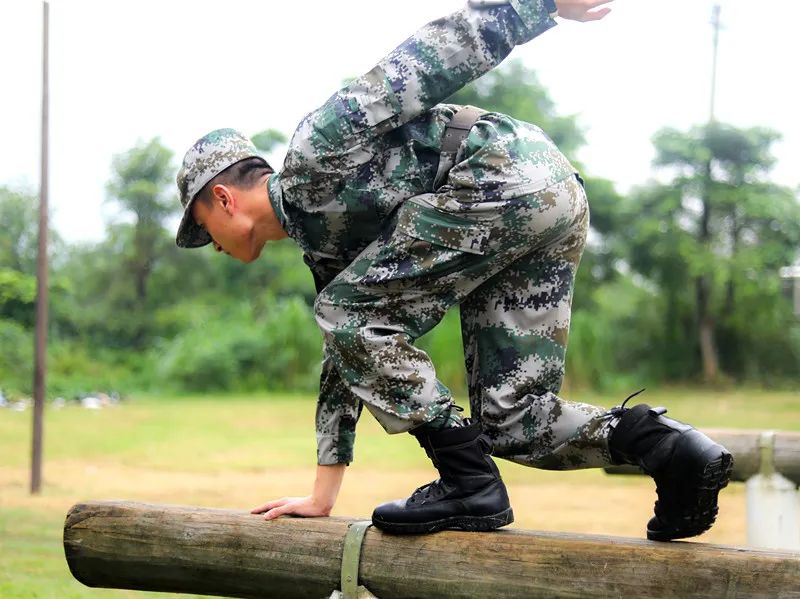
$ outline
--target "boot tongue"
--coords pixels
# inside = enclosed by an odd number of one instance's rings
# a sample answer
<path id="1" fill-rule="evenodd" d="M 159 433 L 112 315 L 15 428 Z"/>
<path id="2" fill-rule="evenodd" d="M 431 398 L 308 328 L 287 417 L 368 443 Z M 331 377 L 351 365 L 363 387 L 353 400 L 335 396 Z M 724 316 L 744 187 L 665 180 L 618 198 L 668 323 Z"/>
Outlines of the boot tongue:
<path id="1" fill-rule="evenodd" d="M 482 433 L 479 423 L 465 420 L 464 426 L 436 431 L 421 427 L 412 431 L 440 474 L 441 480 L 446 486 L 471 492 L 475 489 L 480 488 L 499 477 L 496 467 L 489 456 L 492 446 L 491 441 Z"/>
<path id="2" fill-rule="evenodd" d="M 615 427 L 613 435 L 615 442 L 623 453 L 628 453 L 629 446 L 634 443 L 637 436 L 636 429 L 641 427 L 642 420 L 647 417 L 648 413 L 651 408 L 646 404 L 639 404 L 625 410 L 619 417 L 619 421 Z"/>
<path id="3" fill-rule="evenodd" d="M 648 404 L 639 404 L 623 412 L 609 439 L 609 445 L 613 458 L 620 461 L 639 465 L 649 474 L 653 474 L 662 468 L 668 463 L 674 449 L 675 441 L 679 435 L 677 431 L 661 421 L 659 413 L 653 411 Z"/>
<path id="4" fill-rule="evenodd" d="M 495 479 L 500 474 L 494 471 L 495 467 L 491 461 L 487 461 L 484 444 L 475 439 L 472 443 L 436 449 L 438 461 L 437 468 L 442 479 L 447 485 L 471 490 L 481 487 Z"/>

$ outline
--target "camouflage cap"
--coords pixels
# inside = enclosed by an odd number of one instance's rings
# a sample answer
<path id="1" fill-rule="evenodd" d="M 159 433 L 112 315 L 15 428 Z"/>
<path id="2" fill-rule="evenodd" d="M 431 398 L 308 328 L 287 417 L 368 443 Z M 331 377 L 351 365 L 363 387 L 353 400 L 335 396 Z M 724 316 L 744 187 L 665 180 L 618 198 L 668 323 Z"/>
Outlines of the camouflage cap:
<path id="1" fill-rule="evenodd" d="M 184 213 L 176 234 L 176 243 L 179 247 L 190 248 L 200 247 L 209 244 L 212 240 L 208 233 L 196 223 L 191 213 L 191 205 L 196 196 L 211 179 L 232 165 L 242 160 L 253 157 L 261 157 L 253 143 L 244 135 L 234 129 L 226 128 L 212 131 L 196 141 L 186 153 L 177 176 L 177 184 Z"/>

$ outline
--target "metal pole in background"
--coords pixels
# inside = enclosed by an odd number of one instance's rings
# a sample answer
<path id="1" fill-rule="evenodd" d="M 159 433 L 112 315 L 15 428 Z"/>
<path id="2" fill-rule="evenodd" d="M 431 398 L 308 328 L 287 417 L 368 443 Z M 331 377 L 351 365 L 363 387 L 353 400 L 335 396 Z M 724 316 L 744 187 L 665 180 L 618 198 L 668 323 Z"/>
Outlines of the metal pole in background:
<path id="1" fill-rule="evenodd" d="M 714 122 L 715 118 L 716 81 L 717 75 L 717 68 L 719 33 L 721 25 L 720 18 L 721 7 L 718 3 L 712 7 L 712 18 L 711 23 L 714 29 L 713 44 L 712 75 L 711 84 L 710 105 L 709 122 Z"/>
<path id="2" fill-rule="evenodd" d="M 46 358 L 48 310 L 48 262 L 47 258 L 48 208 L 48 151 L 49 117 L 49 4 L 46 0 L 43 3 L 43 42 L 42 87 L 41 156 L 41 167 L 37 273 L 36 317 L 35 328 L 35 359 L 33 381 L 33 394 L 34 398 L 31 476 L 31 494 L 40 493 L 41 483 L 43 431 L 43 418 L 45 399 Z"/>

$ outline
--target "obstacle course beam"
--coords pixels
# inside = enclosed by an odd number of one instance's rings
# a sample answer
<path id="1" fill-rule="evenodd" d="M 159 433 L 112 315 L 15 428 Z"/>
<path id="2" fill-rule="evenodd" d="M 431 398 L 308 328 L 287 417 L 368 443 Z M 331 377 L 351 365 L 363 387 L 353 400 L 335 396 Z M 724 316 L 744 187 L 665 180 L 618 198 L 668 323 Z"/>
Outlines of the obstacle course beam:
<path id="1" fill-rule="evenodd" d="M 695 543 L 661 543 L 613 537 L 509 530 L 486 533 L 450 531 L 424 536 L 391 536 L 370 527 L 362 545 L 358 580 L 380 599 L 423 597 L 455 598 L 476 597 L 509 598 L 626 596 L 644 598 L 688 596 L 697 597 L 800 597 L 800 553 L 744 549 Z M 123 502 L 93 502 L 74 505 L 68 514 L 64 531 L 65 553 L 72 575 L 87 586 L 256 598 L 328 597 L 339 586 L 343 542 L 350 520 L 334 518 L 305 519 L 284 517 L 270 522 L 245 512 Z"/>
<path id="2" fill-rule="evenodd" d="M 716 429 L 704 429 L 704 433 L 727 448 L 734 456 L 734 465 L 731 480 L 736 481 L 745 481 L 759 472 L 761 460 L 760 438 L 762 433 L 758 431 Z M 775 470 L 796 484 L 800 486 L 800 433 L 779 431 L 774 434 L 774 442 L 773 457 Z M 604 469 L 608 474 L 641 474 L 641 470 L 634 466 L 612 466 Z"/>

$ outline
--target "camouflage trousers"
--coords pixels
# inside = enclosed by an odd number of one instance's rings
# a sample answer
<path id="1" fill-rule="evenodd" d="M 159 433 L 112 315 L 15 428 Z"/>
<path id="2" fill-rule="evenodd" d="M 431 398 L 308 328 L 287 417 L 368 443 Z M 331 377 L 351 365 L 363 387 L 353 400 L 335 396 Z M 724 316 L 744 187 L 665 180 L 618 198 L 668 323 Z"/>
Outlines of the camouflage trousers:
<path id="1" fill-rule="evenodd" d="M 327 373 L 323 377 L 323 393 L 347 390 L 354 402 L 349 406 L 336 405 L 336 410 L 351 409 L 353 428 L 362 402 L 389 433 L 406 432 L 448 411 L 454 401 L 448 389 L 438 380 L 428 355 L 412 344 L 441 320 L 448 308 L 459 304 L 472 415 L 494 443 L 494 455 L 530 466 L 551 469 L 597 467 L 611 463 L 608 450 L 609 419 L 604 408 L 564 400 L 557 395 L 563 378 L 574 279 L 587 235 L 589 212 L 583 187 L 574 174 L 531 192 L 532 185 L 501 186 L 453 185 L 463 168 L 473 180 L 480 164 L 496 165 L 498 150 L 483 144 L 451 170 L 448 183 L 434 193 L 415 196 L 402 204 L 381 235 L 321 292 L 315 305 L 316 317 L 325 337 Z M 350 460 L 352 436 L 344 433 L 335 442 L 319 444 L 319 464 Z M 317 415 L 318 432 L 325 429 L 331 407 L 321 403 Z M 531 170 L 541 167 L 541 153 L 531 152 L 527 159 Z M 528 168 L 524 154 L 513 162 L 518 175 Z"/>

